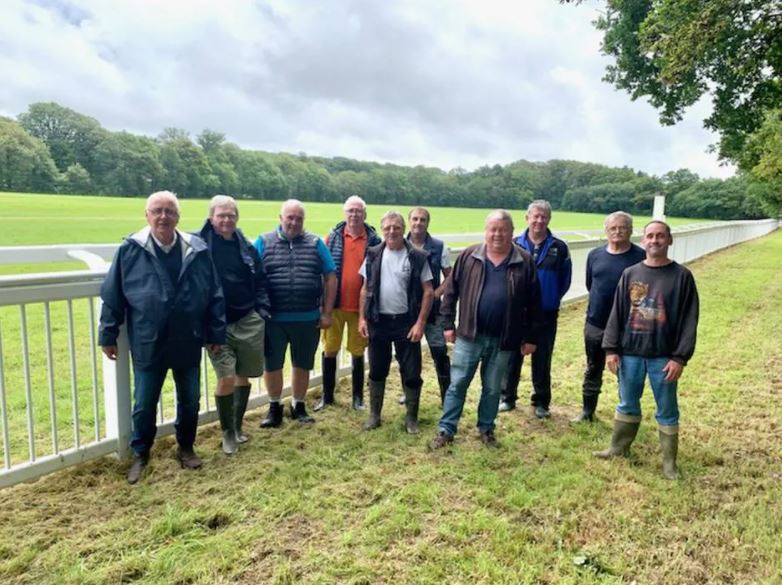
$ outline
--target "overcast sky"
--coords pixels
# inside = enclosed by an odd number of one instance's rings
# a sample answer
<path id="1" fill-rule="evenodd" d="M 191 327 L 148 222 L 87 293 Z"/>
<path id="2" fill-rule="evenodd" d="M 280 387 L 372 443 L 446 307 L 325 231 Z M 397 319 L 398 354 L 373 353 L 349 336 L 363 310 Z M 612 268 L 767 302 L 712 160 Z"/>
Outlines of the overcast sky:
<path id="1" fill-rule="evenodd" d="M 196 135 L 205 127 L 225 133 L 228 140 L 247 148 L 450 168 L 528 160 L 572 159 L 633 168 L 658 175 L 684 166 L 704 176 L 729 176 L 733 169 L 719 166 L 716 156 L 705 151 L 717 139 L 701 127 L 709 108 L 703 103 L 676 127 L 660 127 L 656 113 L 645 101 L 631 102 L 628 95 L 601 81 L 608 60 L 599 54 L 600 33 L 591 25 L 602 3 L 589 1 L 579 6 L 561 5 L 555 0 L 282 0 L 278 1 L 136 0 L 1 0 L 0 5 L 0 114 L 15 117 L 35 101 L 54 101 L 95 118 L 106 128 L 156 136 L 165 127 L 181 127 Z"/>

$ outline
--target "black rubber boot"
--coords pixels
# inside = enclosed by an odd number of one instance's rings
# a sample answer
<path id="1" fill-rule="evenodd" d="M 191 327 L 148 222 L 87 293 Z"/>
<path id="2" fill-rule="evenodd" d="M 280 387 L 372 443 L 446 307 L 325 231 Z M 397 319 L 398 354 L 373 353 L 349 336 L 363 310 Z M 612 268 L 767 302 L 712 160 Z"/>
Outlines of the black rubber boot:
<path id="1" fill-rule="evenodd" d="M 320 400 L 314 408 L 316 412 L 321 410 L 327 406 L 334 403 L 334 396 L 336 381 L 337 357 L 327 357 L 322 353 L 322 395 Z"/>
<path id="2" fill-rule="evenodd" d="M 576 417 L 571 420 L 572 423 L 590 422 L 594 422 L 594 415 L 597 405 L 599 395 L 583 395 L 583 403 L 582 412 Z"/>
<path id="3" fill-rule="evenodd" d="M 383 406 L 385 387 L 385 380 L 381 381 L 374 381 L 370 379 L 369 383 L 370 415 L 368 420 L 363 429 L 368 431 L 378 428 L 381 424 L 381 414 Z"/>
<path id="4" fill-rule="evenodd" d="M 251 385 L 234 386 L 234 423 L 236 442 L 240 444 L 246 443 L 250 438 L 242 432 L 243 420 L 247 407 L 251 390 Z"/>
<path id="5" fill-rule="evenodd" d="M 678 480 L 680 476 L 676 462 L 678 453 L 678 425 L 672 426 L 661 426 L 659 428 L 659 437 L 662 455 L 663 465 L 663 474 L 667 480 Z"/>
<path id="6" fill-rule="evenodd" d="M 220 424 L 222 431 L 222 451 L 227 455 L 234 455 L 238 450 L 238 445 L 235 438 L 234 399 L 234 393 L 222 396 L 215 395 L 216 408 L 219 416 Z"/>
<path id="7" fill-rule="evenodd" d="M 283 414 L 283 408 L 281 402 L 269 402 L 269 409 L 266 418 L 263 419 L 260 424 L 260 428 L 274 428 L 282 426 Z"/>
<path id="8" fill-rule="evenodd" d="M 363 394 L 365 369 L 364 368 L 364 357 L 362 356 L 352 358 L 352 371 L 351 375 L 352 379 L 352 405 L 354 410 L 364 410 L 364 401 Z"/>
<path id="9" fill-rule="evenodd" d="M 621 415 L 617 414 L 623 418 L 615 418 L 614 423 L 614 427 L 610 447 L 606 450 L 594 452 L 593 455 L 598 458 L 605 459 L 620 456 L 626 457 L 629 453 L 629 449 L 637 434 L 640 424 L 640 416 Z"/>
<path id="10" fill-rule="evenodd" d="M 405 402 L 406 410 L 405 426 L 408 434 L 418 434 L 419 430 L 418 415 L 421 390 L 420 388 L 416 389 L 405 387 L 404 391 L 406 400 Z"/>
<path id="11" fill-rule="evenodd" d="M 441 407 L 444 402 L 444 398 L 451 381 L 450 374 L 450 361 L 446 347 L 431 348 L 431 351 L 437 375 L 441 401 Z"/>

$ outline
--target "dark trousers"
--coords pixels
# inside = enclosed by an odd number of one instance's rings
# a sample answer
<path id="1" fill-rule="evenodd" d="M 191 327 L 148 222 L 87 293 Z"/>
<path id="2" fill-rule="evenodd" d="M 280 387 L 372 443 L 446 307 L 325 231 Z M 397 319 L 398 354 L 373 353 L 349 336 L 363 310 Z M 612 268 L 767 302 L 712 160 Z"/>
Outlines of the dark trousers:
<path id="1" fill-rule="evenodd" d="M 135 385 L 134 404 L 132 415 L 133 425 L 130 444 L 132 451 L 139 456 L 146 455 L 152 447 L 157 431 L 156 420 L 158 403 L 168 367 L 154 367 L 152 368 L 134 368 L 134 381 Z M 184 449 L 192 449 L 197 431 L 200 395 L 200 366 L 192 368 L 172 369 L 176 390 L 176 414 L 175 427 L 177 443 Z"/>
<path id="2" fill-rule="evenodd" d="M 602 348 L 602 342 L 604 330 L 586 322 L 584 332 L 584 342 L 586 358 L 586 370 L 585 368 L 582 390 L 584 396 L 596 396 L 600 394 L 603 380 L 603 374 L 605 367 L 606 356 L 605 352 Z"/>
<path id="3" fill-rule="evenodd" d="M 542 406 L 548 409 L 551 401 L 551 364 L 557 329 L 558 311 L 544 313 L 543 321 L 541 326 L 536 351 L 531 355 L 532 378 L 533 391 L 531 395 L 531 405 L 536 406 Z M 518 398 L 518 386 L 524 357 L 519 352 L 514 351 L 510 360 L 502 392 L 502 401 L 514 405 Z"/>
<path id="4" fill-rule="evenodd" d="M 392 344 L 399 364 L 401 377 L 405 387 L 412 389 L 420 389 L 422 385 L 421 371 L 422 363 L 420 342 L 411 342 L 406 338 L 414 322 L 408 315 L 380 315 L 378 322 L 369 324 L 369 379 L 373 381 L 383 381 L 388 377 L 392 356 Z"/>

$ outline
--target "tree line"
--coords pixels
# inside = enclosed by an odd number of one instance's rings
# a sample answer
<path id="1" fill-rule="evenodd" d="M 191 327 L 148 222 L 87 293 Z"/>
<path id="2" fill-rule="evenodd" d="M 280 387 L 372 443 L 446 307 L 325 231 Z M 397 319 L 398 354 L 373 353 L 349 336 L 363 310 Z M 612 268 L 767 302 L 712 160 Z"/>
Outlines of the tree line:
<path id="1" fill-rule="evenodd" d="M 535 162 L 521 160 L 505 165 L 483 166 L 471 172 L 458 168 L 449 171 L 423 166 L 413 167 L 362 161 L 342 157 L 326 158 L 303 154 L 275 153 L 244 149 L 227 141 L 223 133 L 206 129 L 193 138 L 183 129 L 168 128 L 156 137 L 109 131 L 93 118 L 52 102 L 33 104 L 15 120 L 0 116 L 0 190 L 10 191 L 136 196 L 167 188 L 186 198 L 208 197 L 216 193 L 227 193 L 239 198 L 281 200 L 293 197 L 308 201 L 341 202 L 350 195 L 359 194 L 370 204 L 386 204 L 519 209 L 538 198 L 549 200 L 554 208 L 574 211 L 606 213 L 620 209 L 639 214 L 650 214 L 655 193 L 667 194 L 667 210 L 670 215 L 715 219 L 764 218 L 762 195 L 744 175 L 725 180 L 703 179 L 687 169 L 674 170 L 659 177 L 630 169 L 566 160 Z"/>

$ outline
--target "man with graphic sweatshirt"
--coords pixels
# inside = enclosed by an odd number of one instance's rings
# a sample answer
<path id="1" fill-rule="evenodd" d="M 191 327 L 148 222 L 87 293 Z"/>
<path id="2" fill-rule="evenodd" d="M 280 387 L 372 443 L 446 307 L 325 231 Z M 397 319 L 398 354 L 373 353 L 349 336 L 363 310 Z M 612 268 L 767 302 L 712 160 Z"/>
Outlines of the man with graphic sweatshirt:
<path id="1" fill-rule="evenodd" d="M 537 350 L 531 355 L 533 391 L 531 397 L 531 403 L 536 417 L 542 419 L 550 417 L 551 387 L 551 364 L 557 329 L 558 316 L 561 300 L 571 286 L 572 264 L 567 245 L 564 241 L 555 237 L 548 228 L 552 213 L 550 204 L 544 200 L 535 200 L 529 204 L 526 219 L 529 228 L 514 242 L 532 255 L 537 271 L 537 276 L 540 287 L 543 312 L 537 343 Z M 524 356 L 516 352 L 511 359 L 502 394 L 502 401 L 499 408 L 500 412 L 513 410 L 518 396 L 518 385 Z"/>
<path id="2" fill-rule="evenodd" d="M 668 257 L 668 250 L 673 241 L 669 226 L 661 221 L 653 221 L 645 226 L 642 241 L 646 250 L 646 259 L 624 271 L 617 287 L 611 312 L 603 337 L 602 346 L 606 353 L 606 365 L 612 373 L 618 374 L 620 402 L 616 409 L 612 439 L 608 449 L 593 454 L 597 457 L 606 459 L 616 456 L 626 456 L 642 421 L 640 400 L 648 374 L 656 405 L 656 417 L 663 460 L 663 474 L 668 479 L 677 479 L 679 474 L 676 464 L 678 450 L 679 412 L 677 398 L 677 383 L 695 348 L 699 309 L 698 292 L 691 272 Z"/>

